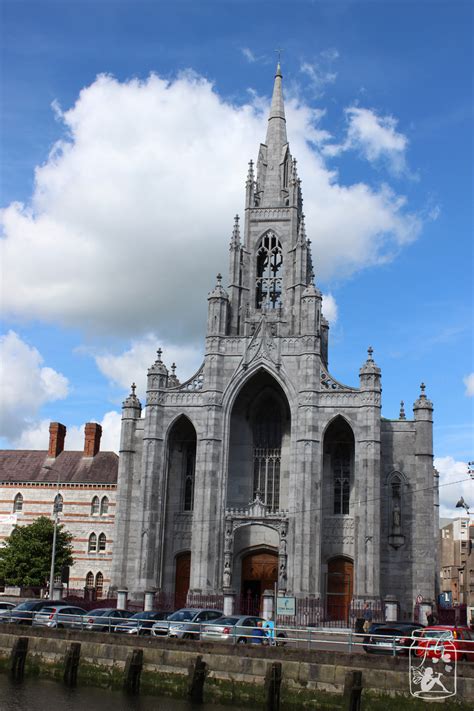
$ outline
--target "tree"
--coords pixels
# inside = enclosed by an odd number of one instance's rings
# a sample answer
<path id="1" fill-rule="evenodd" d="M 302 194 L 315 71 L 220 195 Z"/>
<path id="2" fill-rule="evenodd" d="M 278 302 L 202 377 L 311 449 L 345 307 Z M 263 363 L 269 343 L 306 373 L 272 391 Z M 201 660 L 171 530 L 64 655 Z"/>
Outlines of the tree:
<path id="1" fill-rule="evenodd" d="M 15 526 L 12 532 L 5 542 L 4 547 L 0 548 L 0 576 L 7 585 L 14 585 L 24 587 L 37 587 L 44 586 L 49 579 L 51 562 L 54 522 L 42 515 L 31 524 L 26 526 Z M 73 536 L 65 530 L 63 525 L 58 525 L 56 542 L 55 575 L 59 575 L 63 566 L 72 565 L 73 561 L 71 543 Z"/>

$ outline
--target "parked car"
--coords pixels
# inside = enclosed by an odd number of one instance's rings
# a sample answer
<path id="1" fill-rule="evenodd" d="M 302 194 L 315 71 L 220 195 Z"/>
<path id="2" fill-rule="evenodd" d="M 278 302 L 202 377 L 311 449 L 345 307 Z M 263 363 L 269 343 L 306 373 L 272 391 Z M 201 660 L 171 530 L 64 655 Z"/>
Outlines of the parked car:
<path id="1" fill-rule="evenodd" d="M 218 610 L 184 608 L 170 615 L 167 620 L 159 621 L 154 624 L 151 629 L 152 636 L 165 636 L 186 639 L 199 639 L 201 624 L 205 623 L 223 616 L 223 612 Z"/>
<path id="2" fill-rule="evenodd" d="M 128 618 L 132 616 L 133 612 L 124 609 L 108 608 L 99 608 L 88 612 L 84 619 L 84 630 L 104 632 L 105 631 L 113 631 L 122 619 Z"/>
<path id="3" fill-rule="evenodd" d="M 40 609 L 35 615 L 32 624 L 34 626 L 42 626 L 50 628 L 77 628 L 82 626 L 83 620 L 83 616 L 87 614 L 87 611 L 80 607 L 64 604 L 50 605 Z"/>
<path id="4" fill-rule="evenodd" d="M 270 642 L 271 634 L 270 630 L 266 631 L 262 626 L 266 622 L 265 618 L 249 616 L 223 616 L 202 627 L 201 636 L 201 641 L 231 642 L 239 644 L 253 643 L 260 644 Z"/>
<path id="5" fill-rule="evenodd" d="M 16 607 L 16 603 L 13 603 L 4 601 L 0 601 L 0 611 L 10 610 Z"/>
<path id="6" fill-rule="evenodd" d="M 459 660 L 474 661 L 474 636 L 468 627 L 463 627 L 438 625 L 426 627 L 414 633 L 414 640 L 412 650 L 416 657 L 440 658 L 444 652 L 453 653 L 454 659 Z"/>
<path id="7" fill-rule="evenodd" d="M 133 635 L 150 635 L 152 627 L 157 620 L 166 620 L 169 614 L 169 611 L 157 611 L 153 610 L 151 611 L 140 612 L 133 615 L 125 621 L 119 624 L 115 628 L 115 632 Z"/>
<path id="8" fill-rule="evenodd" d="M 370 634 L 363 639 L 363 648 L 367 653 L 378 654 L 393 654 L 394 653 L 403 655 L 408 654 L 413 641 L 412 634 L 416 631 L 422 629 L 422 626 L 417 623 L 386 623 L 383 625 L 379 623 L 371 626 L 369 630 Z"/>
<path id="9" fill-rule="evenodd" d="M 31 625 L 36 612 L 47 606 L 55 604 L 62 604 L 63 600 L 56 600 L 58 601 L 32 599 L 20 603 L 11 609 L 0 612 L 0 621 L 4 623 L 11 623 L 25 625 Z"/>

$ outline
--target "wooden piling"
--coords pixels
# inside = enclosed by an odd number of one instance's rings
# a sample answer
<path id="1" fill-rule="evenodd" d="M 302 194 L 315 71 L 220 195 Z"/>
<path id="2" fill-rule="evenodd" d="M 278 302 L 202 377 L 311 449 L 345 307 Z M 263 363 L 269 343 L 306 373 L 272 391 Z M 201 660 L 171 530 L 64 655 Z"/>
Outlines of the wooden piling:
<path id="1" fill-rule="evenodd" d="M 134 649 L 128 654 L 124 672 L 124 680 L 123 687 L 125 691 L 135 694 L 139 692 L 141 672 L 143 667 L 143 650 L 139 649 Z"/>
<path id="2" fill-rule="evenodd" d="M 202 656 L 198 655 L 194 664 L 190 666 L 190 678 L 188 696 L 192 703 L 199 704 L 203 704 L 203 696 L 205 679 L 207 675 L 207 664 L 202 660 Z"/>
<path id="3" fill-rule="evenodd" d="M 361 707 L 362 679 L 362 671 L 351 671 L 346 673 L 344 686 L 343 699 L 343 709 L 346 711 L 360 711 Z"/>
<path id="4" fill-rule="evenodd" d="M 76 686 L 78 670 L 81 652 L 81 643 L 76 642 L 72 642 L 67 649 L 64 662 L 64 672 L 63 679 L 65 684 L 71 688 Z"/>
<path id="5" fill-rule="evenodd" d="M 23 678 L 26 659 L 27 656 L 29 637 L 18 637 L 14 642 L 12 649 L 10 660 L 10 667 L 11 677 L 16 681 L 21 681 Z"/>
<path id="6" fill-rule="evenodd" d="M 266 705 L 265 707 L 266 711 L 280 711 L 280 692 L 282 676 L 282 666 L 281 662 L 273 662 L 267 666 L 265 678 L 265 691 Z"/>

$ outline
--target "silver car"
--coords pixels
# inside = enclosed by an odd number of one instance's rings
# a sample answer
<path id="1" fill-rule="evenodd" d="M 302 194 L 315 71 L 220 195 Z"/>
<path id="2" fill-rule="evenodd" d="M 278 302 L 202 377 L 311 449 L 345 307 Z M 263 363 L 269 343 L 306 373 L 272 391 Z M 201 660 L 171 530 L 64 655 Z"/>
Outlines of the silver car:
<path id="1" fill-rule="evenodd" d="M 271 632 L 262 626 L 267 622 L 264 618 L 246 615 L 242 616 L 236 615 L 234 616 L 224 616 L 215 620 L 211 623 L 203 626 L 201 633 L 201 641 L 228 642 L 242 644 L 250 643 L 257 644 L 269 644 Z"/>
<path id="2" fill-rule="evenodd" d="M 36 612 L 31 626 L 42 626 L 50 628 L 76 628 L 80 627 L 87 611 L 80 607 L 64 604 L 53 605 L 43 607 L 40 611 Z"/>
<path id="3" fill-rule="evenodd" d="M 151 635 L 157 637 L 164 636 L 185 639 L 199 639 L 202 624 L 209 622 L 222 616 L 224 612 L 217 610 L 184 608 L 170 615 L 167 620 L 158 621 L 153 626 L 151 630 Z"/>

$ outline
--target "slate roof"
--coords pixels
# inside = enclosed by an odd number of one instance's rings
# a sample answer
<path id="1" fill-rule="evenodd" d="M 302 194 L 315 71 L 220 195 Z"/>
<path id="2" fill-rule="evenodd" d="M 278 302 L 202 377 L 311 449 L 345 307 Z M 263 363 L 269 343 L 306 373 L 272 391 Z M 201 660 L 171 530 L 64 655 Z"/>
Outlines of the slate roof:
<path id="1" fill-rule="evenodd" d="M 6 483 L 47 482 L 56 483 L 59 477 L 60 483 L 111 484 L 117 484 L 118 463 L 119 457 L 113 452 L 99 452 L 93 457 L 85 457 L 81 451 L 64 451 L 56 458 L 48 458 L 48 451 L 22 450 L 0 450 L 0 483 Z M 45 464 L 54 467 L 54 471 L 43 468 Z"/>

